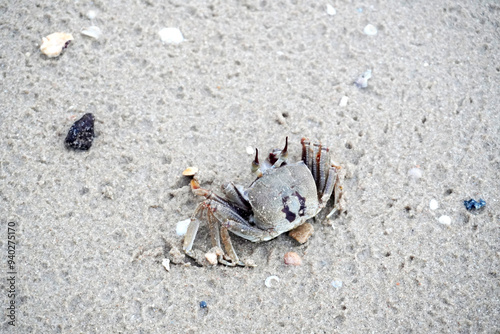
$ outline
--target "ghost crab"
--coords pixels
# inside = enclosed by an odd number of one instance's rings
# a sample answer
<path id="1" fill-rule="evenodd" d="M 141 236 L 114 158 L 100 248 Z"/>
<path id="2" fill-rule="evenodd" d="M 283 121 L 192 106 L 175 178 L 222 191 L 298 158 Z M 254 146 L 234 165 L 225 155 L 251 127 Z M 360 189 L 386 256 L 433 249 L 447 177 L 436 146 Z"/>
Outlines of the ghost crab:
<path id="1" fill-rule="evenodd" d="M 288 150 L 288 136 L 286 142 L 283 150 L 277 149 L 272 150 L 264 162 L 260 165 L 257 148 L 251 171 L 258 176 L 247 189 L 231 182 L 221 187 L 223 195 L 218 195 L 211 191 L 201 188 L 195 178 L 190 182 L 194 194 L 205 197 L 205 200 L 198 205 L 191 219 L 184 241 L 183 248 L 186 254 L 193 257 L 192 247 L 201 221 L 205 219 L 208 223 L 212 246 L 221 248 L 221 241 L 226 253 L 218 255 L 218 262 L 228 266 L 246 266 L 244 262 L 240 261 L 232 245 L 229 232 L 253 242 L 267 241 L 295 228 L 318 214 L 324 207 L 333 194 L 336 205 L 328 217 L 337 211 L 341 211 L 339 200 L 341 193 L 339 178 L 340 167 L 330 163 L 329 149 L 317 143 L 311 143 L 307 138 L 302 138 L 302 161 L 287 164 Z"/>

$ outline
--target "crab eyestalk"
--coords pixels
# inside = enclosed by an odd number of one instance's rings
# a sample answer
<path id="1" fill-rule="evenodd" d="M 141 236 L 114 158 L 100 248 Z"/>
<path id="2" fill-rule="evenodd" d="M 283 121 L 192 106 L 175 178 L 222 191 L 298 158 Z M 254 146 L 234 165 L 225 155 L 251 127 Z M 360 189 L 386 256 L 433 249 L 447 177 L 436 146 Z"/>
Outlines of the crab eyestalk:
<path id="1" fill-rule="evenodd" d="M 285 146 L 280 152 L 278 149 L 279 154 L 278 158 L 276 162 L 274 162 L 273 167 L 281 167 L 284 162 L 285 164 L 288 156 L 288 150 L 287 152 L 288 144 L 288 137 L 286 137 L 286 141 Z"/>
<path id="2" fill-rule="evenodd" d="M 252 161 L 252 165 L 251 169 L 253 174 L 256 174 L 259 179 L 262 175 L 262 172 L 260 168 L 258 157 L 258 150 L 256 147 L 256 153 L 254 161 Z"/>

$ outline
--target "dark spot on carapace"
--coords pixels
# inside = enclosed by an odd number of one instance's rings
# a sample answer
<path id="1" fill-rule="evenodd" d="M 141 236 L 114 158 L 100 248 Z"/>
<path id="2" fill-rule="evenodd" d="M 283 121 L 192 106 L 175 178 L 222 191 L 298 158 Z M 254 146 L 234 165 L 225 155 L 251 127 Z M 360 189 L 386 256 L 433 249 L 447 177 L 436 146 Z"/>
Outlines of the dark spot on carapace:
<path id="1" fill-rule="evenodd" d="M 293 212 L 290 209 L 288 205 L 288 200 L 291 198 L 288 196 L 284 196 L 283 198 L 282 196 L 283 207 L 282 212 L 286 214 L 286 218 L 289 222 L 293 222 L 296 218 L 297 215 Z M 302 196 L 296 191 L 291 195 L 294 196 L 298 199 L 300 207 L 298 211 L 299 216 L 301 217 L 305 215 L 306 203 L 305 205 L 306 199 Z"/>
<path id="2" fill-rule="evenodd" d="M 305 212 L 306 204 L 305 206 L 306 199 L 300 195 L 296 190 L 293 195 L 295 195 L 299 201 L 300 207 L 299 211 L 298 212 L 299 216 L 304 216 Z"/>
<path id="3" fill-rule="evenodd" d="M 288 203 L 289 196 L 284 196 L 283 198 L 282 196 L 283 207 L 282 212 L 285 213 L 286 217 L 286 218 L 289 222 L 293 222 L 295 220 L 296 216 L 296 214 L 290 211 L 289 207 L 287 201 Z"/>

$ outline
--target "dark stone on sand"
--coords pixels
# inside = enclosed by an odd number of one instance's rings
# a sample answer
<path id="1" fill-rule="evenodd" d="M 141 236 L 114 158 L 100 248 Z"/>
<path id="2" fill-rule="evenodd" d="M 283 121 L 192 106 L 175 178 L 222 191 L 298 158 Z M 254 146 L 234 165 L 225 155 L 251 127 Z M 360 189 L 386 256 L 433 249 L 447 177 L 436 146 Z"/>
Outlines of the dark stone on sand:
<path id="1" fill-rule="evenodd" d="M 91 147 L 94 137 L 94 121 L 95 119 L 92 113 L 88 113 L 74 123 L 71 127 L 65 140 L 66 147 L 75 149 L 80 150 L 87 150 Z"/>

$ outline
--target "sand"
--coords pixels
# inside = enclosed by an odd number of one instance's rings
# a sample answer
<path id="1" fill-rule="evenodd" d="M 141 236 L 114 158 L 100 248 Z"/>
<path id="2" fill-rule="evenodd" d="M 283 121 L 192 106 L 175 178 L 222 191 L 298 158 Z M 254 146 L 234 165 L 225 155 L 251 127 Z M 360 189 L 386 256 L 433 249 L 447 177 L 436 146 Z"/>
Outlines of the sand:
<path id="1" fill-rule="evenodd" d="M 500 329 L 499 244 L 500 134 L 500 6 L 494 1 L 330 1 L 337 14 L 327 14 L 327 2 L 303 1 L 177 1 L 85 1 L 61 3 L 44 0 L 36 2 L 24 1 L 0 5 L 0 139 L 1 303 L 1 333 L 497 333 Z M 300 138 L 310 137 L 330 147 L 333 159 L 344 168 L 345 213 L 330 220 L 315 219 L 313 236 L 302 246 L 285 234 L 260 245 L 233 236 L 233 243 L 241 259 L 255 261 L 256 268 L 201 267 L 186 258 L 190 266 L 172 264 L 167 272 L 161 262 L 183 244 L 176 232 L 176 222 L 188 219 L 201 199 L 194 196 L 182 171 L 189 166 L 198 166 L 201 186 L 216 190 L 227 180 L 247 185 L 251 182 L 249 146 L 265 151 L 282 146 L 287 135 L 290 140 L 290 160 L 300 160 Z M 89 111 L 96 116 L 96 137 L 90 150 L 81 152 L 65 149 L 64 138 L 73 122 Z M 39 52 L 42 37 L 58 31 L 73 34 L 74 40 L 60 57 L 48 58 Z M 14 298 L 8 297 L 8 234 L 16 236 Z M 166 27 L 179 27 L 185 40 L 179 44 L 163 44 L 157 32 Z M 487 207 L 476 213 L 465 210 L 463 200 L 484 198 Z M 302 257 L 302 266 L 285 266 L 282 256 L 291 250 Z M 99 41 L 80 34 L 80 30 L 93 25 L 103 30 Z M 207 252 L 210 246 L 204 226 L 194 248 Z M 366 88 L 358 88 L 353 82 L 367 70 L 373 71 Z M 12 299 L 15 303 L 15 328 L 5 315 Z M 263 283 L 271 274 L 280 278 L 269 288 Z M 368 23 L 377 28 L 376 36 L 362 32 Z M 440 216 L 450 216 L 450 224 L 439 223 Z M 435 211 L 428 206 L 433 198 L 439 203 Z M 92 9 L 97 16 L 91 21 L 86 14 Z M 8 222 L 13 222 L 15 234 L 9 234 Z M 338 106 L 343 96 L 348 98 L 346 106 Z M 420 178 L 410 172 L 413 167 L 421 172 Z"/>

